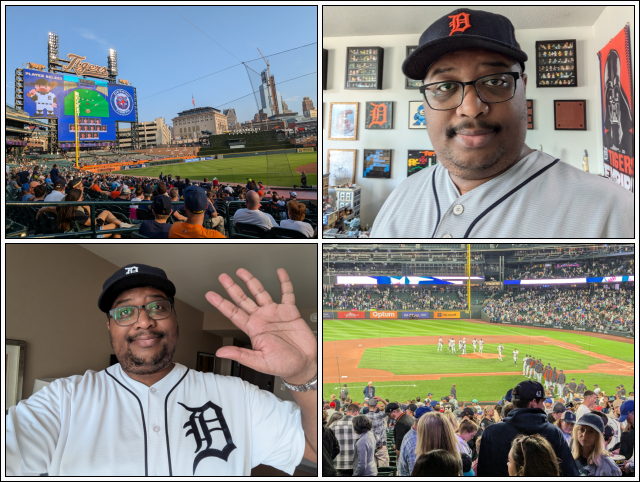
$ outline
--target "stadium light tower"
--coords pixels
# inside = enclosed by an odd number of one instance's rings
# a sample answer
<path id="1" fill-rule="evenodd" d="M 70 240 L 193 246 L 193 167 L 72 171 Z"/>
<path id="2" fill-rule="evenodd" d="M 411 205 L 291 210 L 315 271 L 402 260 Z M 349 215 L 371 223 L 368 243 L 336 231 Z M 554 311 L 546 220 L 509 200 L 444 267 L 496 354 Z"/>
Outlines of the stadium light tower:
<path id="1" fill-rule="evenodd" d="M 117 51 L 112 48 L 109 49 L 108 62 L 108 69 L 109 73 L 108 80 L 111 82 L 115 83 L 118 74 L 117 57 Z"/>

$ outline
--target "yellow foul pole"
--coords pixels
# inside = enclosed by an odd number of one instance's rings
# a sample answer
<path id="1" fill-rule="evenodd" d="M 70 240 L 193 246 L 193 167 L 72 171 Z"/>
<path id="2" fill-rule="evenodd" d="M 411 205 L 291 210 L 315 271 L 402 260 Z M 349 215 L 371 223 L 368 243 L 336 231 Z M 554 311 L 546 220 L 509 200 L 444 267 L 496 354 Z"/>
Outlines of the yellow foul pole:
<path id="1" fill-rule="evenodd" d="M 470 292 L 471 294 L 470 286 L 471 288 L 471 280 L 470 282 L 471 276 L 471 246 L 472 245 L 468 244 L 468 250 L 467 271 L 467 275 L 468 279 L 467 280 L 468 302 L 469 316 L 470 316 L 471 297 Z"/>
<path id="2" fill-rule="evenodd" d="M 78 129 L 79 129 L 78 125 L 79 107 L 80 103 L 79 98 L 79 92 L 75 91 L 74 95 L 75 99 L 75 137 L 76 159 L 76 168 L 78 168 L 79 148 L 79 143 L 78 139 L 79 139 Z"/>

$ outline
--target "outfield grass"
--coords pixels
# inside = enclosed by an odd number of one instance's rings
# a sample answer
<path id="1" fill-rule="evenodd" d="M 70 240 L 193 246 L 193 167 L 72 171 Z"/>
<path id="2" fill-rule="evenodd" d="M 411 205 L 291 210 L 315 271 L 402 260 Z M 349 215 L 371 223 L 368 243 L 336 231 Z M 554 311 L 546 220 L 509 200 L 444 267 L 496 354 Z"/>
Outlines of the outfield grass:
<path id="1" fill-rule="evenodd" d="M 472 323 L 464 320 L 369 320 L 365 322 L 349 320 L 323 320 L 323 341 L 411 336 L 441 336 L 446 346 L 446 342 L 450 336 L 455 337 L 456 341 L 461 337 L 466 337 L 468 343 L 473 337 L 492 336 L 511 336 L 515 335 L 526 336 L 540 336 L 580 346 L 585 350 L 630 362 L 634 362 L 634 344 L 599 338 L 586 333 L 571 331 L 556 331 L 508 325 Z M 503 343 L 505 347 L 505 353 L 508 357 L 513 349 Z M 525 350 L 518 348 L 521 357 L 529 351 L 529 347 Z M 485 351 L 495 353 L 495 349 L 491 351 L 485 343 Z M 539 351 L 536 357 L 544 359 L 544 355 Z M 539 349 L 532 346 L 531 351 Z M 469 353 L 470 343 L 466 346 Z"/>
<path id="2" fill-rule="evenodd" d="M 248 178 L 263 182 L 263 184 L 268 185 L 291 187 L 295 184 L 300 186 L 300 174 L 294 171 L 296 167 L 311 163 L 317 163 L 317 152 L 309 152 L 307 153 L 277 154 L 258 156 L 253 156 L 224 159 L 167 165 L 128 170 L 117 171 L 118 174 L 140 176 L 157 177 L 161 172 L 166 175 L 171 174 L 174 178 L 179 175 L 183 178 L 202 180 L 205 176 L 210 180 L 216 177 L 221 183 L 246 184 Z M 307 185 L 317 185 L 317 172 L 307 173 Z"/>
<path id="3" fill-rule="evenodd" d="M 544 365 L 548 363 L 560 370 L 574 370 L 585 369 L 590 365 L 598 363 L 605 363 L 605 361 L 552 345 L 530 345 L 504 344 L 503 362 L 497 358 L 483 359 L 466 358 L 461 356 L 459 351 L 455 354 L 448 352 L 447 347 L 443 345 L 443 351 L 437 351 L 435 345 L 423 345 L 393 346 L 370 348 L 365 350 L 360 362 L 358 368 L 376 369 L 385 370 L 397 375 L 452 373 L 477 373 L 502 371 L 507 372 L 522 373 L 522 365 L 525 354 L 531 354 L 543 361 Z M 484 353 L 498 354 L 497 344 L 484 344 Z M 518 349 L 519 353 L 518 364 L 514 365 L 512 353 L 513 349 Z M 467 343 L 467 354 L 473 353 L 473 348 Z"/>
<path id="4" fill-rule="evenodd" d="M 376 395 L 389 400 L 405 403 L 407 399 L 414 399 L 419 396 L 424 399 L 430 392 L 434 394 L 433 399 L 439 401 L 441 397 L 448 396 L 453 382 L 456 386 L 458 400 L 469 401 L 476 399 L 483 401 L 498 401 L 512 388 L 526 378 L 520 375 L 492 377 L 485 376 L 471 377 L 448 377 L 437 380 L 428 380 L 373 382 L 376 389 Z M 583 378 L 587 387 L 591 388 L 595 382 L 608 394 L 614 394 L 616 385 L 623 383 L 629 392 L 634 381 L 633 377 L 602 374 L 584 373 L 574 373 L 568 378 L 575 377 L 578 381 Z M 362 392 L 366 383 L 347 384 L 352 400 L 362 403 L 364 399 Z M 331 394 L 339 395 L 341 384 L 333 383 L 323 383 L 323 399 L 330 399 Z"/>

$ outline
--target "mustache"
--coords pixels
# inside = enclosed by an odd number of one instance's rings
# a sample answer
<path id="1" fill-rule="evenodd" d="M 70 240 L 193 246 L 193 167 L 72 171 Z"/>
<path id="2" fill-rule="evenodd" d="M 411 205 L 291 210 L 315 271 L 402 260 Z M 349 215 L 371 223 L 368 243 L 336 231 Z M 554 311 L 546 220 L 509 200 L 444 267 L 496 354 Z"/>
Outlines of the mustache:
<path id="1" fill-rule="evenodd" d="M 474 122 L 466 121 L 456 126 L 447 128 L 445 131 L 446 138 L 452 138 L 460 131 L 466 129 L 483 129 L 490 130 L 497 133 L 501 132 L 502 128 L 500 124 L 492 124 L 487 122 L 483 120 L 478 120 Z"/>
<path id="2" fill-rule="evenodd" d="M 128 343 L 131 343 L 138 338 L 145 336 L 152 336 L 157 337 L 161 339 L 165 337 L 166 336 L 165 332 L 158 331 L 154 330 L 149 330 L 149 331 L 141 333 L 136 334 L 138 335 L 132 336 L 127 336 L 126 339 Z"/>

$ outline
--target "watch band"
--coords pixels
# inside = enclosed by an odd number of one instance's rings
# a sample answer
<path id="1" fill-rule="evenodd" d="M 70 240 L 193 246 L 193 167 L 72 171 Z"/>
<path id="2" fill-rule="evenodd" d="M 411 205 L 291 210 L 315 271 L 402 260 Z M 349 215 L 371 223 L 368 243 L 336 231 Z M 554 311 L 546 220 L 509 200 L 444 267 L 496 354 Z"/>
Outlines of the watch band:
<path id="1" fill-rule="evenodd" d="M 292 385 L 288 383 L 283 379 L 284 384 L 291 390 L 301 392 L 305 392 L 309 390 L 317 390 L 317 372 L 312 379 L 308 382 L 302 385 Z"/>

